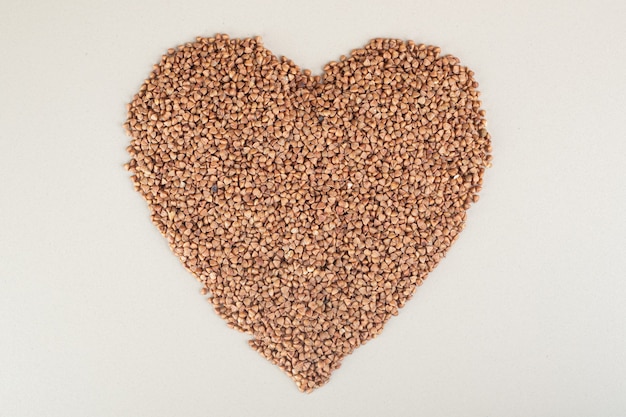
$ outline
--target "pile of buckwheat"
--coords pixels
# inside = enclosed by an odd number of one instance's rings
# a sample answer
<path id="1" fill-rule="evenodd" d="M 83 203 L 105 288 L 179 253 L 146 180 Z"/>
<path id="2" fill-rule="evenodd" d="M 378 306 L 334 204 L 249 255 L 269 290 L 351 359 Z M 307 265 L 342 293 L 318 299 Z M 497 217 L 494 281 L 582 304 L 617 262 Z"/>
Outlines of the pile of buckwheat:
<path id="1" fill-rule="evenodd" d="M 453 56 L 441 56 L 439 48 L 391 39 L 377 39 L 326 67 L 320 78 L 263 48 L 260 39 L 230 39 L 224 34 L 169 49 L 128 107 L 127 131 L 131 137 L 129 169 L 137 191 L 147 200 L 153 220 L 185 267 L 199 280 L 218 314 L 232 327 L 252 335 L 251 346 L 290 375 L 302 391 L 310 391 L 325 383 L 347 354 L 381 332 L 386 321 L 401 308 L 444 255 L 463 228 L 467 209 L 478 197 L 485 168 L 491 165 L 491 146 L 472 73 Z"/>

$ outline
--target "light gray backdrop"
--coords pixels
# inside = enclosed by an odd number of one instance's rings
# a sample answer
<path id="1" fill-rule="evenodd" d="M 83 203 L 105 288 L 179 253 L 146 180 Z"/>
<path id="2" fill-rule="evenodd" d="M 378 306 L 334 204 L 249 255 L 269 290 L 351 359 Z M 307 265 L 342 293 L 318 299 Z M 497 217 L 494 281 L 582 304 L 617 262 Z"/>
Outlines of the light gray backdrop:
<path id="1" fill-rule="evenodd" d="M 0 415 L 13 417 L 130 416 L 476 416 L 626 416 L 626 143 L 624 117 L 626 106 L 626 1 L 320 1 L 49 1 L 1 0 L 0 17 Z M 325 63 L 376 37 L 398 37 L 441 46 L 443 52 L 456 55 L 476 72 L 493 140 L 495 165 L 487 173 L 480 202 L 469 211 L 467 227 L 451 251 L 399 316 L 390 321 L 382 335 L 346 358 L 329 384 L 310 395 L 301 394 L 285 375 L 246 345 L 247 336 L 228 329 L 198 292 L 199 284 L 183 269 L 149 219 L 146 203 L 135 193 L 124 169 L 128 139 L 122 129 L 126 105 L 166 48 L 220 31 L 235 37 L 261 35 L 267 47 L 318 74 Z"/>

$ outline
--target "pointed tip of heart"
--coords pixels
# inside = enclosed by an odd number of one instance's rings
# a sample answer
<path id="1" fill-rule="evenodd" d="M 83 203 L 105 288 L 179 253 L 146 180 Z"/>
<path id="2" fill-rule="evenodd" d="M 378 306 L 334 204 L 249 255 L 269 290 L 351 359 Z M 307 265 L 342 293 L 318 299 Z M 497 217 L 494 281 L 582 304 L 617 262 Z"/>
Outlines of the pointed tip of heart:
<path id="1" fill-rule="evenodd" d="M 290 354 L 288 349 L 282 350 L 277 349 L 277 346 L 282 343 L 265 342 L 257 339 L 252 339 L 247 343 L 255 350 L 272 363 L 279 367 L 283 372 L 293 380 L 300 391 L 306 393 L 310 393 L 316 389 L 326 384 L 330 379 L 332 372 L 341 366 L 341 360 L 345 356 L 334 356 L 332 363 L 328 360 L 321 360 L 317 357 L 303 360 L 300 357 L 301 353 L 294 350 Z M 298 358 L 294 357 L 295 353 L 300 356 Z"/>

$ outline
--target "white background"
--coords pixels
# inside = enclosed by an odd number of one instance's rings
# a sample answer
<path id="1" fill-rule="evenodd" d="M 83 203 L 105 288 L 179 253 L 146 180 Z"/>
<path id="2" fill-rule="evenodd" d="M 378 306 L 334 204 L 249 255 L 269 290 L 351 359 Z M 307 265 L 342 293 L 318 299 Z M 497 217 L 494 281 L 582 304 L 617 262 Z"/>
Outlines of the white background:
<path id="1" fill-rule="evenodd" d="M 166 1 L 40 1 L 0 0 L 0 416 L 384 416 L 626 416 L 626 1 L 613 1 L 312 1 L 308 2 Z M 290 379 L 246 345 L 247 336 L 228 329 L 198 292 L 199 284 L 185 271 L 149 219 L 147 205 L 135 190 L 122 166 L 126 161 L 125 107 L 166 48 L 219 32 L 238 37 L 261 35 L 268 48 L 319 74 L 323 65 L 376 37 L 404 38 L 439 46 L 476 72 L 494 146 L 494 167 L 487 172 L 480 202 L 470 210 L 465 231 L 444 260 L 382 335 L 347 358 L 328 384 L 310 395 L 300 393 Z"/>

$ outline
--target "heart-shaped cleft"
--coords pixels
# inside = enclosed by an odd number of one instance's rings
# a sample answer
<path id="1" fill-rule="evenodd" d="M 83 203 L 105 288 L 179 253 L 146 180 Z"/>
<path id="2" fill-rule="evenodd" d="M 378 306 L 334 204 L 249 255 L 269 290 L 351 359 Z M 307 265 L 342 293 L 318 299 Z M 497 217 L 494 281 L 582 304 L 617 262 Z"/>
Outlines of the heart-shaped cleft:
<path id="1" fill-rule="evenodd" d="M 129 105 L 126 128 L 131 137 L 129 168 L 136 187 L 150 207 L 152 219 L 185 267 L 203 284 L 217 313 L 232 327 L 252 335 L 251 346 L 293 378 L 301 390 L 309 391 L 325 383 L 346 355 L 381 332 L 386 321 L 402 307 L 451 246 L 464 226 L 467 209 L 478 197 L 485 168 L 491 164 L 491 145 L 472 72 L 451 56 L 440 56 L 439 48 L 391 39 L 377 39 L 326 67 L 320 78 L 263 48 L 259 38 L 235 39 L 219 35 L 168 50 Z"/>

